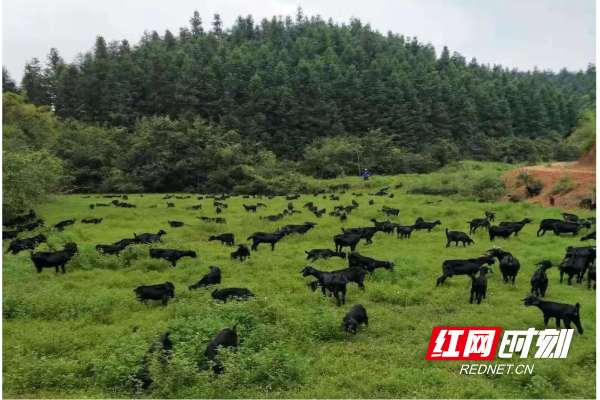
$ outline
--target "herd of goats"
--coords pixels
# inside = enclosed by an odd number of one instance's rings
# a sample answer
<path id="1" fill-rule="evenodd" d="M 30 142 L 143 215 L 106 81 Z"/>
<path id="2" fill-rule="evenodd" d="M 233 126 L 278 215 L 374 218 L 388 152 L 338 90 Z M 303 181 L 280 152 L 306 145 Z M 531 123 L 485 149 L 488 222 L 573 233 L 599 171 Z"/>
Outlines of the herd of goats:
<path id="1" fill-rule="evenodd" d="M 354 250 L 362 239 L 369 245 L 377 232 L 396 234 L 401 239 L 409 239 L 413 231 L 432 231 L 441 221 L 428 222 L 419 217 L 413 225 L 404 226 L 393 222 L 372 220 L 373 226 L 342 229 L 342 233 L 333 237 L 335 249 L 314 249 L 305 252 L 310 263 L 300 271 L 303 277 L 311 276 L 315 279 L 306 285 L 314 292 L 320 288 L 323 297 L 334 296 L 338 306 L 345 305 L 347 284 L 354 283 L 363 291 L 365 278 L 379 269 L 393 270 L 395 263 L 364 256 Z M 46 268 L 65 271 L 65 266 L 77 255 L 78 247 L 74 242 L 67 242 L 61 251 L 33 252 L 37 245 L 46 242 L 46 236 L 41 233 L 35 236 L 17 238 L 20 234 L 44 227 L 44 221 L 37 218 L 35 211 L 30 209 L 29 213 L 3 220 L 3 227 L 14 230 L 3 230 L 3 240 L 12 239 L 5 253 L 17 254 L 22 251 L 30 251 L 30 258 L 39 274 Z M 465 274 L 471 280 L 470 303 L 476 300 L 478 305 L 486 296 L 488 281 L 487 276 L 497 259 L 504 283 L 514 283 L 521 267 L 518 259 L 510 253 L 494 246 L 479 258 L 443 261 L 441 274 L 435 285 L 442 285 L 449 278 Z M 531 279 L 531 294 L 522 300 L 525 306 L 536 306 L 542 311 L 545 325 L 554 317 L 558 328 L 561 322 L 570 330 L 572 322 L 582 334 L 579 303 L 572 305 L 542 300 L 549 285 L 547 270 L 553 267 L 552 261 L 540 260 Z M 570 286 L 574 277 L 579 284 L 587 277 L 587 289 L 596 289 L 596 246 L 569 247 L 562 262 L 558 265 L 561 284 L 566 274 Z M 484 217 L 468 221 L 470 233 L 445 230 L 447 240 L 446 247 L 461 242 L 464 247 L 475 242 L 468 236 L 478 229 L 487 229 L 491 243 L 497 238 L 507 239 L 518 234 L 531 220 L 527 218 L 514 222 L 507 221 L 494 225 L 495 212 L 486 211 Z M 271 245 L 271 251 L 283 237 L 296 234 L 303 235 L 318 225 L 314 221 L 298 225 L 286 225 L 273 233 L 255 232 L 247 238 L 253 245 L 239 244 L 230 257 L 243 262 L 261 244 Z M 576 236 L 582 228 L 595 227 L 595 218 L 581 219 L 574 214 L 562 213 L 563 219 L 543 219 L 536 234 L 543 237 L 548 230 L 556 235 L 569 234 Z M 236 326 L 221 331 L 205 350 L 206 361 L 199 366 L 203 369 L 212 368 L 217 375 L 225 368 L 217 358 L 219 349 L 228 347 L 237 348 L 238 342 Z M 132 245 L 161 243 L 166 232 L 162 229 L 155 233 L 144 233 L 109 244 L 98 244 L 95 249 L 104 254 L 117 255 Z M 170 281 L 161 284 L 141 286 L 134 289 L 136 297 L 144 304 L 150 301 L 161 301 L 164 307 L 175 294 L 175 287 Z M 367 311 L 361 304 L 353 306 L 343 319 L 342 326 L 345 331 L 355 335 L 362 325 L 368 325 Z M 196 251 L 152 248 L 148 252 L 151 258 L 167 260 L 174 268 L 181 257 L 197 258 Z M 211 295 L 217 301 L 244 300 L 256 295 L 246 288 L 214 289 Z M 311 265 L 317 260 L 338 257 L 348 261 L 348 268 L 328 272 L 318 270 Z M 189 291 L 221 284 L 221 270 L 211 265 L 210 271 L 195 284 L 188 286 Z M 166 332 L 148 350 L 149 355 L 161 350 L 159 357 L 163 363 L 170 353 L 173 345 Z M 136 205 L 119 201 L 128 199 L 128 195 L 104 195 L 96 198 L 118 198 L 111 202 L 90 204 L 88 208 L 109 207 L 136 208 Z M 329 215 L 343 222 L 360 206 L 354 198 L 349 206 L 337 205 Z M 290 202 L 282 213 L 260 217 L 268 221 L 278 221 L 288 215 L 300 213 L 291 201 L 300 199 L 300 195 L 284 196 Z M 217 215 L 229 206 L 223 202 L 232 197 L 228 195 L 216 196 L 197 196 L 197 200 L 212 199 Z M 148 368 L 148 358 L 144 358 L 141 369 L 137 376 L 142 388 L 147 388 L 152 382 Z M 228 246 L 236 246 L 233 232 L 208 237 L 208 241 L 218 241 Z M 311 201 L 302 206 L 318 218 L 326 214 L 326 209 L 320 209 Z M 75 218 L 54 224 L 53 228 L 60 231 L 75 223 Z M 198 218 L 204 222 L 226 224 L 226 219 L 221 217 L 212 218 L 203 216 Z M 242 204 L 246 211 L 256 213 L 257 209 L 268 206 L 261 202 L 251 205 Z M 400 209 L 383 206 L 381 211 L 389 216 L 399 216 Z M 386 187 L 370 195 L 394 198 Z M 83 224 L 101 224 L 104 218 L 81 219 Z M 340 201 L 340 194 L 322 195 L 323 199 Z M 167 221 L 172 228 L 182 227 L 186 223 L 179 221 Z M 595 240 L 595 231 L 582 237 L 580 241 Z M 188 199 L 192 197 L 165 195 L 163 199 Z M 202 210 L 202 204 L 186 207 L 190 210 Z M 255 198 L 262 200 L 263 196 L 242 196 L 246 199 Z M 175 208 L 175 203 L 167 202 L 167 208 Z M 363 193 L 351 193 L 356 197 L 362 197 Z M 375 205 L 375 200 L 371 199 L 368 205 Z M 272 200 L 276 196 L 264 196 Z"/>

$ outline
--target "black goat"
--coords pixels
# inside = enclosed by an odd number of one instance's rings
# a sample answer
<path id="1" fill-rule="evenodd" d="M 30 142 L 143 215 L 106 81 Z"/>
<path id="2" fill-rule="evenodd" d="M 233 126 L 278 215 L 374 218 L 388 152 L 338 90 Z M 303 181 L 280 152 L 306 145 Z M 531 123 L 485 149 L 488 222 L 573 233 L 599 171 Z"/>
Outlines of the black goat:
<path id="1" fill-rule="evenodd" d="M 17 229 L 21 232 L 29 231 L 34 230 L 44 225 L 44 221 L 41 219 L 39 219 L 35 222 L 23 225 Z"/>
<path id="2" fill-rule="evenodd" d="M 207 360 L 213 362 L 213 367 L 212 367 L 214 374 L 218 375 L 224 372 L 224 368 L 221 362 L 216 357 L 220 348 L 230 348 L 237 349 L 238 345 L 237 327 L 235 324 L 232 329 L 227 328 L 219 332 L 215 339 L 209 343 L 204 353 Z"/>
<path id="3" fill-rule="evenodd" d="M 548 231 L 549 230 L 554 231 L 554 227 L 557 222 L 562 222 L 561 220 L 557 219 L 543 219 L 540 224 L 540 226 L 537 232 L 537 236 L 540 236 L 540 232 L 542 232 L 542 236 L 544 236 L 547 230 Z"/>
<path id="4" fill-rule="evenodd" d="M 271 245 L 273 251 L 274 252 L 275 244 L 285 236 L 285 231 L 281 231 L 278 233 L 273 234 L 261 232 L 256 232 L 247 238 L 247 240 L 252 240 L 253 242 L 251 249 L 252 251 L 256 251 L 259 244 L 263 243 L 267 243 Z"/>
<path id="5" fill-rule="evenodd" d="M 345 331 L 355 335 L 360 328 L 361 324 L 365 323 L 365 326 L 368 326 L 368 318 L 366 310 L 362 305 L 358 304 L 353 306 L 349 312 L 345 316 L 343 320 L 342 326 Z"/>
<path id="6" fill-rule="evenodd" d="M 164 259 L 170 262 L 174 268 L 176 264 L 179 259 L 185 257 L 197 258 L 197 255 L 195 251 L 183 251 L 168 249 L 150 249 L 149 252 L 151 258 L 158 259 Z"/>
<path id="7" fill-rule="evenodd" d="M 76 219 L 70 219 L 72 220 L 67 220 L 61 221 L 53 226 L 53 227 L 59 231 L 63 231 L 66 226 L 73 225 L 76 221 Z"/>
<path id="8" fill-rule="evenodd" d="M 167 221 L 170 226 L 174 228 L 180 227 L 184 226 L 184 222 L 176 221 Z"/>
<path id="9" fill-rule="evenodd" d="M 486 276 L 488 272 L 493 272 L 490 268 L 486 267 L 481 267 L 479 270 L 479 276 L 475 277 L 475 275 L 470 275 L 472 282 L 470 296 L 470 304 L 472 304 L 475 297 L 477 300 L 477 304 L 481 303 L 482 299 L 486 299 L 487 283 L 487 278 Z"/>
<path id="10" fill-rule="evenodd" d="M 505 226 L 509 226 L 514 228 L 514 237 L 518 236 L 518 233 L 522 230 L 525 225 L 532 222 L 532 220 L 528 218 L 524 218 L 522 221 L 518 222 L 502 222 L 498 225 L 502 227 Z"/>
<path id="11" fill-rule="evenodd" d="M 160 284 L 143 286 L 139 286 L 133 290 L 135 293 L 137 298 L 144 304 L 149 300 L 161 301 L 163 306 L 165 306 L 168 304 L 169 298 L 174 299 L 175 297 L 175 286 L 170 282 L 165 282 L 164 284 Z"/>
<path id="12" fill-rule="evenodd" d="M 595 240 L 596 240 L 596 233 L 595 231 L 591 233 L 582 237 L 580 240 L 580 241 Z"/>
<path id="13" fill-rule="evenodd" d="M 193 290 L 197 289 L 201 287 L 206 287 L 212 285 L 217 285 L 221 283 L 221 272 L 218 267 L 210 266 L 210 272 L 202 277 L 197 283 L 188 287 L 189 290 Z"/>
<path id="14" fill-rule="evenodd" d="M 419 231 L 423 229 L 427 229 L 428 232 L 432 232 L 431 231 L 435 226 L 440 225 L 441 225 L 441 221 L 437 220 L 433 222 L 426 222 L 422 221 L 415 224 L 415 228 L 418 232 Z"/>
<path id="15" fill-rule="evenodd" d="M 534 273 L 531 280 L 531 293 L 537 296 L 545 297 L 545 295 L 549 282 L 546 271 L 554 265 L 549 260 L 544 260 L 539 263 L 535 265 L 539 267 Z"/>
<path id="16" fill-rule="evenodd" d="M 446 248 L 450 247 L 451 242 L 455 242 L 457 248 L 459 240 L 461 242 L 462 242 L 464 248 L 468 244 L 474 244 L 474 242 L 466 233 L 457 231 L 449 231 L 447 227 L 445 231 L 446 233 L 447 243 Z"/>
<path id="17" fill-rule="evenodd" d="M 244 288 L 227 288 L 225 289 L 219 289 L 221 290 L 216 289 L 211 293 L 212 298 L 221 301 L 226 302 L 233 299 L 247 300 L 250 297 L 256 296 L 249 290 Z"/>
<path id="18" fill-rule="evenodd" d="M 311 262 L 321 258 L 326 259 L 333 257 L 338 257 L 342 259 L 346 259 L 346 252 L 337 252 L 326 249 L 313 249 L 309 251 L 304 251 L 307 255 L 307 260 L 311 261 Z"/>
<path id="19" fill-rule="evenodd" d="M 81 222 L 85 224 L 98 224 L 102 222 L 103 218 L 94 218 L 92 219 L 82 219 Z"/>
<path id="20" fill-rule="evenodd" d="M 559 221 L 554 224 L 553 230 L 555 235 L 559 236 L 564 233 L 572 233 L 573 237 L 577 234 L 581 228 L 581 225 L 578 223 L 567 222 Z"/>
<path id="21" fill-rule="evenodd" d="M 2 240 L 13 239 L 17 237 L 20 232 L 19 230 L 14 230 L 16 231 L 3 231 L 2 234 Z"/>
<path id="22" fill-rule="evenodd" d="M 507 239 L 514 233 L 517 228 L 513 226 L 491 226 L 488 230 L 490 241 L 494 241 L 495 238 L 498 237 L 505 239 Z"/>
<path id="23" fill-rule="evenodd" d="M 249 212 L 250 211 L 251 211 L 255 213 L 257 212 L 257 207 L 256 205 L 252 205 L 246 206 L 244 203 L 243 205 L 244 209 Z"/>
<path id="24" fill-rule="evenodd" d="M 395 264 L 389 261 L 381 261 L 373 259 L 374 258 L 364 256 L 356 252 L 352 252 L 348 254 L 349 267 L 353 267 L 357 266 L 365 268 L 371 275 L 375 270 L 375 269 L 382 268 L 392 271 Z"/>
<path id="25" fill-rule="evenodd" d="M 492 257 L 496 257 L 499 263 L 501 274 L 502 272 L 503 280 L 507 283 L 512 282 L 513 286 L 514 285 L 516 277 L 520 269 L 520 264 L 518 260 L 511 253 L 504 251 L 499 248 L 494 247 L 486 252 Z"/>
<path id="26" fill-rule="evenodd" d="M 486 218 L 482 218 L 484 219 L 474 219 L 466 223 L 470 224 L 470 229 L 469 233 L 472 234 L 476 233 L 477 228 L 482 227 L 486 229 L 487 230 L 491 226 L 490 221 Z"/>
<path id="27" fill-rule="evenodd" d="M 492 265 L 496 262 L 492 257 L 485 255 L 476 259 L 460 260 L 447 260 L 443 262 L 442 267 L 443 275 L 437 279 L 436 286 L 444 283 L 447 278 L 451 278 L 455 275 L 467 275 L 471 276 L 477 273 L 483 265 Z"/>
<path id="28" fill-rule="evenodd" d="M 332 273 L 320 271 L 310 266 L 307 266 L 300 271 L 304 277 L 313 275 L 317 279 L 322 289 L 322 293 L 325 298 L 328 289 L 336 299 L 338 307 L 345 303 L 346 287 L 348 282 L 347 278 L 343 274 L 337 273 Z M 341 292 L 341 298 L 339 297 Z"/>
<path id="29" fill-rule="evenodd" d="M 33 250 L 39 244 L 46 242 L 46 237 L 42 234 L 28 238 L 20 239 L 16 239 L 11 242 L 9 246 L 5 252 L 6 253 L 12 252 L 13 255 L 15 255 L 22 251 L 27 250 Z"/>
<path id="30" fill-rule="evenodd" d="M 225 244 L 229 246 L 234 246 L 235 244 L 235 235 L 232 233 L 226 233 L 216 236 L 210 236 L 207 241 L 214 241 L 216 240 L 221 241 L 222 244 Z"/>
<path id="31" fill-rule="evenodd" d="M 168 234 L 163 230 L 162 229 L 157 232 L 157 234 L 148 233 L 144 233 L 139 235 L 134 234 L 134 238 L 138 240 L 140 242 L 138 243 L 148 244 L 153 243 L 160 242 L 162 236 Z"/>
<path id="32" fill-rule="evenodd" d="M 74 257 L 78 250 L 77 246 L 74 242 L 69 242 L 64 245 L 63 250 L 55 252 L 40 252 L 32 253 L 30 257 L 39 274 L 42 272 L 43 268 L 55 268 L 57 274 L 59 271 L 59 266 L 62 270 L 63 274 L 65 273 L 65 265 Z"/>
<path id="33" fill-rule="evenodd" d="M 577 328 L 579 334 L 583 334 L 583 329 L 580 320 L 580 304 L 578 303 L 574 306 L 572 305 L 541 300 L 537 296 L 529 295 L 523 299 L 524 305 L 527 307 L 532 305 L 537 307 L 542 311 L 544 318 L 544 325 L 547 327 L 550 318 L 555 318 L 557 328 L 560 328 L 560 321 L 562 320 L 567 329 L 571 329 L 571 322 L 573 322 Z"/>
<path id="34" fill-rule="evenodd" d="M 397 236 L 401 238 L 410 238 L 412 232 L 415 228 L 415 226 L 414 225 L 410 226 L 402 226 L 398 225 L 396 229 L 397 229 Z"/>
<path id="35" fill-rule="evenodd" d="M 350 247 L 351 251 L 355 250 L 356 246 L 362 238 L 362 234 L 345 234 L 339 235 L 334 236 L 335 252 L 342 252 L 344 247 Z"/>
<path id="36" fill-rule="evenodd" d="M 246 258 L 250 258 L 251 256 L 250 250 L 248 248 L 245 244 L 240 244 L 239 246 L 238 244 L 238 249 L 230 254 L 231 258 L 231 259 L 235 259 L 239 258 L 242 263 Z"/>

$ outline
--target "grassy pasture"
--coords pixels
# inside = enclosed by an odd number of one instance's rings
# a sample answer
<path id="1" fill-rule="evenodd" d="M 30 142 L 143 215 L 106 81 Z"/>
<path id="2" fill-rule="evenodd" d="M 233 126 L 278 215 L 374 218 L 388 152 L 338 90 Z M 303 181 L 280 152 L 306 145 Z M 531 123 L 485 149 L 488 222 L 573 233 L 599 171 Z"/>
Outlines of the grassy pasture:
<path id="1" fill-rule="evenodd" d="M 582 245 L 578 237 L 555 237 L 550 231 L 542 239 L 535 236 L 541 218 L 560 218 L 560 211 L 527 203 L 484 204 L 452 198 L 406 194 L 406 188 L 390 191 L 396 198 L 371 197 L 372 188 L 410 182 L 418 178 L 404 177 L 375 177 L 366 185 L 354 177 L 344 180 L 356 186 L 342 196 L 339 202 L 306 195 L 292 202 L 302 213 L 274 223 L 260 221 L 258 217 L 282 212 L 288 202 L 283 197 L 256 199 L 231 198 L 221 217 L 227 218 L 227 226 L 201 222 L 195 216 L 216 216 L 211 199 L 168 200 L 176 203 L 176 208 L 168 208 L 159 194 L 131 195 L 128 201 L 137 205 L 137 209 L 107 208 L 88 209 L 87 204 L 112 200 L 61 195 L 35 208 L 48 225 L 74 217 L 79 221 L 61 233 L 44 229 L 49 241 L 37 249 L 59 248 L 67 241 L 75 241 L 81 250 L 62 275 L 48 269 L 37 275 L 27 252 L 3 256 L 3 397 L 272 398 L 595 398 L 596 354 L 596 291 L 587 291 L 587 285 L 559 285 L 557 268 L 551 269 L 547 300 L 581 304 L 583 335 L 574 334 L 567 359 L 533 360 L 534 345 L 528 359 L 496 360 L 492 363 L 535 364 L 533 375 L 458 375 L 462 361 L 424 361 L 433 326 L 500 326 L 506 329 L 543 328 L 542 314 L 536 307 L 525 308 L 520 301 L 528 292 L 535 263 L 545 258 L 559 264 L 568 245 Z M 338 204 L 349 205 L 354 198 L 361 204 L 343 227 L 371 226 L 370 218 L 387 219 L 380 209 L 383 204 L 401 209 L 400 216 L 389 220 L 410 224 L 420 215 L 427 221 L 442 220 L 431 233 L 414 231 L 410 240 L 400 240 L 396 236 L 377 232 L 372 245 L 359 244 L 357 250 L 362 254 L 397 263 L 394 273 L 382 270 L 367 278 L 365 293 L 349 284 L 346 305 L 338 308 L 334 300 L 310 291 L 299 271 L 306 264 L 304 250 L 333 247 L 332 237 L 340 232 L 340 220 L 327 215 L 318 220 L 301 206 L 310 200 L 330 211 Z M 485 231 L 477 230 L 474 246 L 445 249 L 445 229 L 468 231 L 467 220 L 483 217 L 485 209 L 497 212 L 497 221 L 533 219 L 516 238 L 493 243 L 513 253 L 523 265 L 515 286 L 503 284 L 497 263 L 488 285 L 488 299 L 478 306 L 468 304 L 470 281 L 465 277 L 451 277 L 443 288 L 434 286 L 444 260 L 477 257 L 492 246 Z M 232 248 L 206 240 L 212 234 L 233 232 L 239 244 L 256 231 L 271 232 L 282 225 L 315 220 L 319 225 L 304 236 L 295 235 L 282 239 L 273 252 L 264 244 L 244 263 L 228 258 Z M 147 245 L 132 246 L 119 257 L 100 255 L 93 246 L 163 229 L 168 232 L 162 245 L 152 246 L 197 251 L 198 259 L 183 258 L 174 270 L 167 261 L 149 259 Z M 206 346 L 220 330 L 237 323 L 241 343 L 237 354 L 222 352 L 228 372 L 218 378 L 196 369 Z M 132 378 L 152 341 L 168 330 L 174 343 L 173 359 L 165 366 L 155 362 L 150 365 L 154 383 L 147 392 L 132 390 Z M 207 290 L 188 291 L 187 287 L 208 272 L 209 265 L 220 267 L 224 276 L 221 287 L 247 287 L 259 296 L 247 302 L 216 304 Z M 174 282 L 177 298 L 163 308 L 158 304 L 141 305 L 132 291 L 137 285 Z M 344 314 L 357 302 L 366 306 L 371 323 L 354 337 L 343 332 L 340 325 Z M 316 261 L 315 268 L 328 271 L 345 267 L 348 261 L 336 259 Z M 267 203 L 255 214 L 244 211 L 242 204 Z M 104 217 L 101 225 L 81 225 L 80 218 Z M 166 220 L 185 221 L 184 228 L 170 228 Z M 184 207 L 202 203 L 201 211 L 187 211 Z M 351 196 L 352 190 L 364 193 L 364 198 Z M 579 211 L 581 217 L 595 216 L 592 212 Z"/>

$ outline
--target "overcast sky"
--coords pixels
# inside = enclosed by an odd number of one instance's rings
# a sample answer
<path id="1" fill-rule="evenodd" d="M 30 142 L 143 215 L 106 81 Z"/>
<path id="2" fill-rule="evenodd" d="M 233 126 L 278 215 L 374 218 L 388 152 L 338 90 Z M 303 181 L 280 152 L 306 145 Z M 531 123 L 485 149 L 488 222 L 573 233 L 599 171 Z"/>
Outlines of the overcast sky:
<path id="1" fill-rule="evenodd" d="M 156 30 L 162 34 L 166 28 L 177 34 L 180 26 L 186 25 L 194 10 L 198 8 L 207 30 L 214 13 L 220 13 L 226 26 L 230 26 L 238 15 L 253 14 L 255 21 L 275 15 L 294 15 L 297 6 L 301 4 L 307 16 L 319 14 L 325 19 L 332 18 L 337 22 L 347 22 L 353 15 L 385 34 L 388 30 L 408 36 L 416 36 L 421 42 L 431 42 L 439 53 L 444 44 L 468 58 L 475 57 L 482 63 L 497 64 L 526 70 L 534 68 L 558 70 L 565 67 L 571 70 L 585 69 L 589 62 L 595 62 L 596 13 L 594 0 L 319 0 L 102 0 L 3 0 L 3 37 L 2 64 L 7 67 L 15 79 L 20 80 L 25 62 L 34 57 L 44 61 L 50 47 L 56 47 L 67 61 L 72 61 L 77 53 L 90 50 L 97 34 L 103 35 L 107 41 L 126 39 L 136 44 L 144 30 Z"/>

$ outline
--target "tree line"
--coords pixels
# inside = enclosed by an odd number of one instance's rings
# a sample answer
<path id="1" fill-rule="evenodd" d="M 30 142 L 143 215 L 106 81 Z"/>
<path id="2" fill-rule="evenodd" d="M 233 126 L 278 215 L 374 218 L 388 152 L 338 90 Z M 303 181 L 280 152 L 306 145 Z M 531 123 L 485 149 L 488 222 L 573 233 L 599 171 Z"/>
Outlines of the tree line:
<path id="1" fill-rule="evenodd" d="M 3 101 L 13 105 L 2 125 L 11 133 L 3 139 L 12 155 L 43 151 L 60 161 L 75 188 L 90 190 L 136 190 L 169 191 L 197 188 L 223 190 L 248 185 L 244 190 L 267 190 L 272 179 L 291 181 L 303 173 L 324 179 L 357 172 L 360 165 L 380 173 L 429 172 L 454 160 L 467 159 L 513 162 L 576 159 L 581 149 L 564 140 L 576 124 L 582 111 L 595 108 L 595 66 L 591 63 L 585 72 L 520 71 L 478 63 L 444 47 L 438 57 L 432 45 L 391 32 L 384 35 L 357 19 L 341 24 L 316 16 L 307 18 L 299 7 L 295 18 L 288 16 L 254 21 L 253 16 L 240 17 L 226 30 L 218 13 L 206 29 L 197 11 L 178 33 L 147 31 L 135 45 L 125 40 L 109 42 L 99 35 L 92 49 L 67 63 L 53 47 L 44 65 L 35 58 L 27 63 L 19 86 L 3 67 Z M 39 133 L 39 144 L 27 142 Z M 45 134 L 38 128 L 47 123 Z"/>

